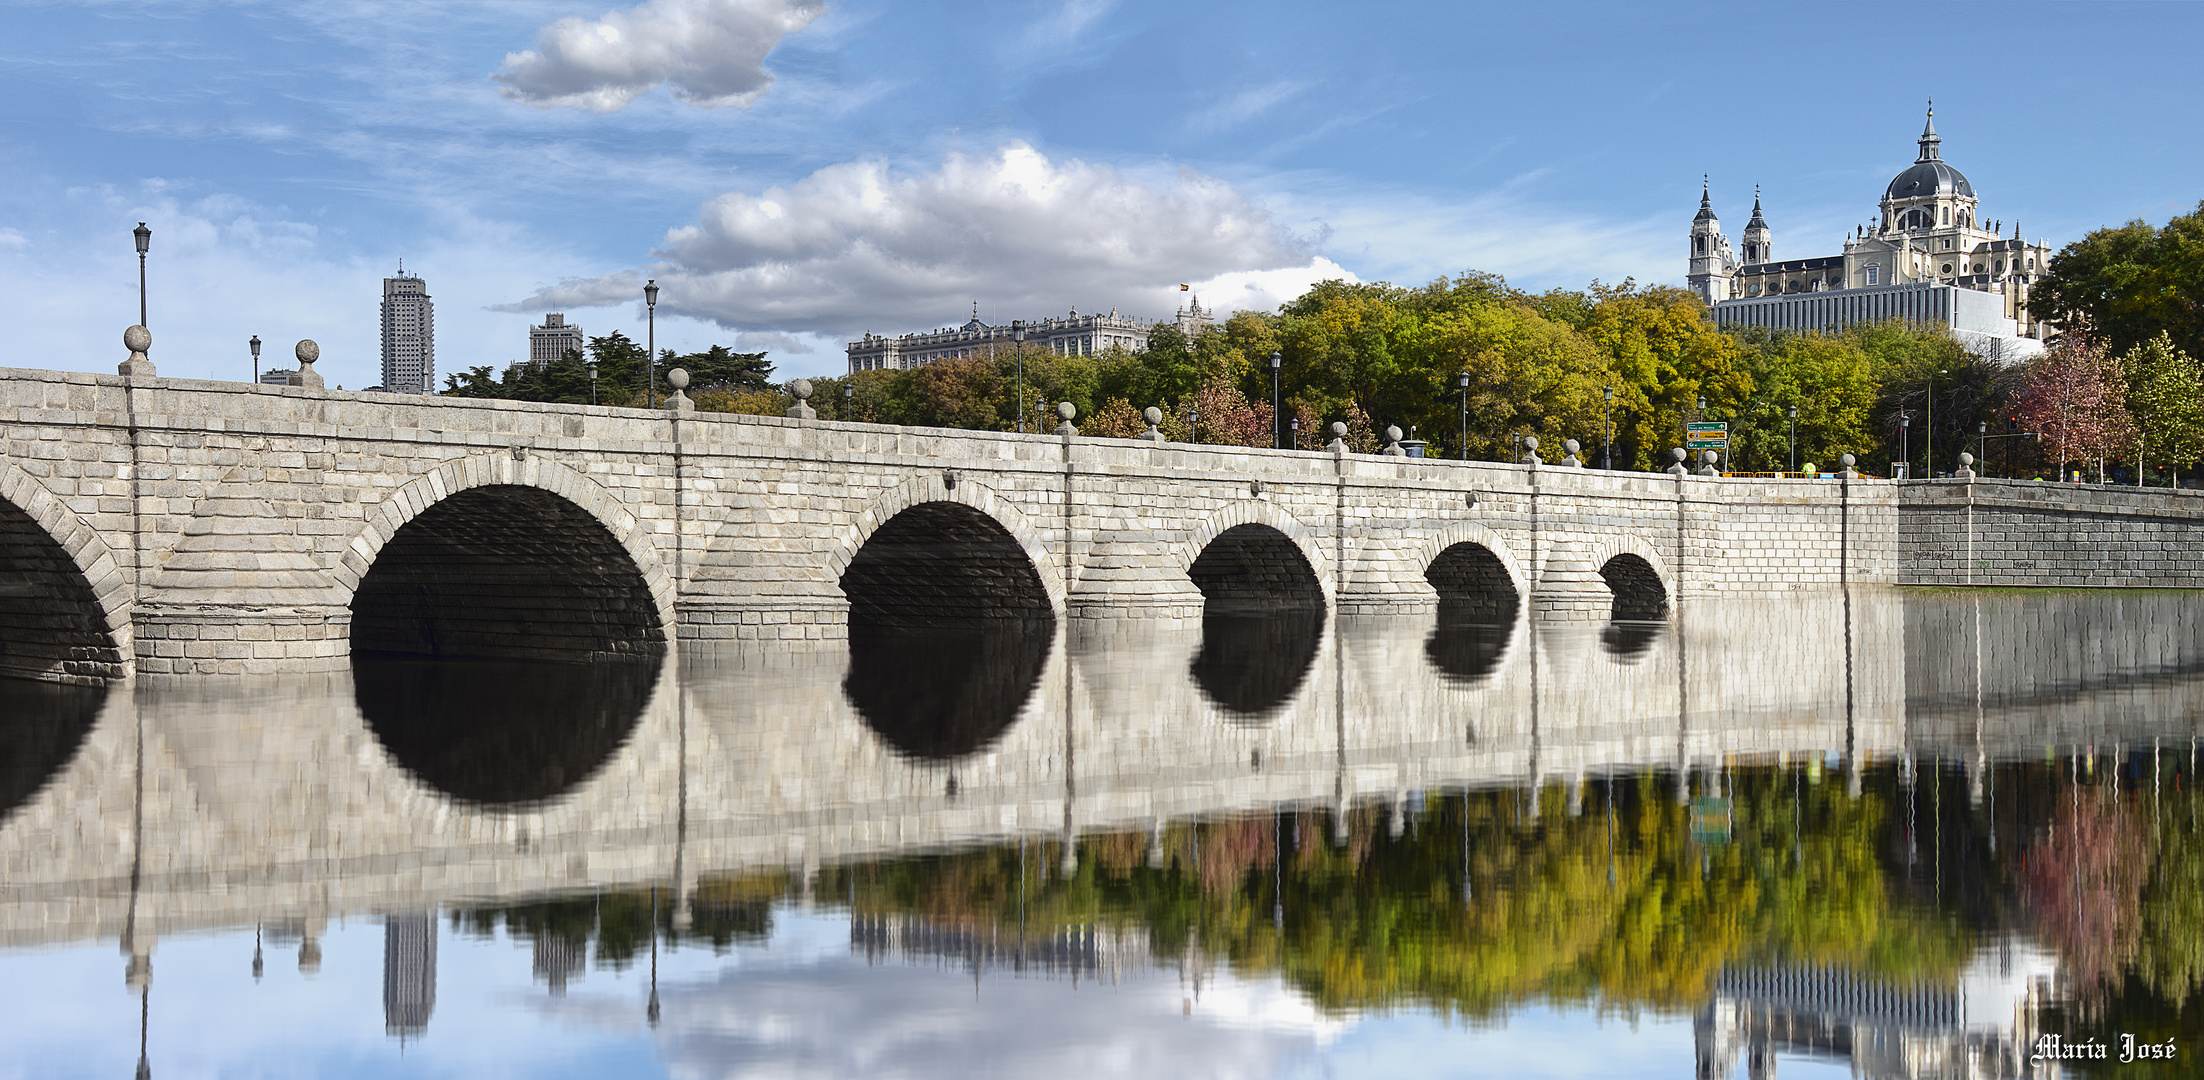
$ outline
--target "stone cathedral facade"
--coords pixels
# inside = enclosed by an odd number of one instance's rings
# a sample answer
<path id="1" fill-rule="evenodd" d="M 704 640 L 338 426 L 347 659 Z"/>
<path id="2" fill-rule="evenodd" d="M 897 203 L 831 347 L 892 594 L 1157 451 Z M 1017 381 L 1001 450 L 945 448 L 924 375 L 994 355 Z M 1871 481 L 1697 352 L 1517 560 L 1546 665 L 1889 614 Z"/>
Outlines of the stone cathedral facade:
<path id="1" fill-rule="evenodd" d="M 2028 313 L 2028 288 L 2046 269 L 2052 251 L 2043 241 L 2022 239 L 2017 222 L 2007 237 L 2003 223 L 1979 218 L 1977 194 L 1966 176 L 1943 159 L 1931 109 L 1914 163 L 1893 177 L 1882 197 L 1876 223 L 1859 225 L 1838 254 L 1785 260 L 1776 257 L 1773 233 L 1756 192 L 1752 214 L 1741 236 L 1741 251 L 1732 249 L 1705 189 L 1691 229 L 1687 285 L 1715 309 L 1717 322 L 1757 324 L 1792 329 L 1823 329 L 1822 312 L 1945 321 L 1964 338 L 2042 338 L 2048 329 Z M 1946 289 L 1987 295 L 1942 296 Z M 1803 304 L 1806 299 L 1843 302 Z"/>

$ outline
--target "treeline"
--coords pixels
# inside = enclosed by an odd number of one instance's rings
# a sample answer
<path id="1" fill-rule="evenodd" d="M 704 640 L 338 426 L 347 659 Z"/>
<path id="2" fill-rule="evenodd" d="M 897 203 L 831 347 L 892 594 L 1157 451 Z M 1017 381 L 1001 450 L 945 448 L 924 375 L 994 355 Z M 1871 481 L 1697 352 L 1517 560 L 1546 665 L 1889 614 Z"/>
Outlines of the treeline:
<path id="1" fill-rule="evenodd" d="M 651 401 L 645 347 L 616 331 L 610 335 L 590 338 L 587 350 L 570 350 L 562 357 L 539 366 L 518 364 L 495 376 L 489 366 L 479 366 L 447 377 L 443 396 L 642 407 Z M 765 360 L 766 352 L 740 353 L 715 345 L 701 352 L 678 354 L 672 349 L 661 350 L 656 372 L 656 399 L 662 401 L 671 388 L 665 382 L 665 372 L 677 366 L 689 372 L 691 393 L 706 389 L 724 394 L 767 393 L 773 366 Z"/>

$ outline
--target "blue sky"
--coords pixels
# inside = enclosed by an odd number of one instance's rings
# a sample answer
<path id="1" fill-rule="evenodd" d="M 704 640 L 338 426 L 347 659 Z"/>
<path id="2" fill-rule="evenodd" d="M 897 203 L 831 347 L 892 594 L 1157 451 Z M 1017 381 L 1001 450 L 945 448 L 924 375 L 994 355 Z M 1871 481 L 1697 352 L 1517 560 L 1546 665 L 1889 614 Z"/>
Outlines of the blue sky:
<path id="1" fill-rule="evenodd" d="M 1218 308 L 1269 308 L 1323 276 L 1414 283 L 1468 268 L 1535 289 L 1623 279 L 1676 282 L 1702 173 L 1734 237 L 1760 184 L 1780 257 L 1830 254 L 1914 153 L 1925 98 L 1935 97 L 1945 157 L 1975 181 L 1983 212 L 2060 245 L 2097 226 L 2188 211 L 2204 196 L 2204 82 L 2191 77 L 2204 11 L 2196 4 L 1372 5 L 681 0 L 463 3 L 12 3 L 0 4 L 0 307 L 11 332 L 0 364 L 111 372 L 136 301 L 129 229 L 143 219 L 154 229 L 149 322 L 163 375 L 245 378 L 245 338 L 320 340 L 329 382 L 357 387 L 376 381 L 379 280 L 405 259 L 436 296 L 439 371 L 520 359 L 529 321 L 561 309 L 590 332 L 641 331 L 641 280 L 661 281 L 660 343 L 689 350 L 715 341 L 771 350 L 783 376 L 838 372 L 843 336 L 954 324 L 976 303 L 990 321 L 1080 309 L 1168 315 L 1186 281 Z"/>

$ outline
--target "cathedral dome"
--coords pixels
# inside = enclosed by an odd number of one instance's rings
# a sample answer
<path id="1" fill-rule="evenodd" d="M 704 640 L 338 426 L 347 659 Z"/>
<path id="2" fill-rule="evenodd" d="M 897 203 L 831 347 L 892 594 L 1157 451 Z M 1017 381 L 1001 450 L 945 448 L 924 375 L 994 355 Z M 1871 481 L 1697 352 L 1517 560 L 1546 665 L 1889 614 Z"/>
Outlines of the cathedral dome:
<path id="1" fill-rule="evenodd" d="M 1940 159 L 1940 138 L 1933 126 L 1932 108 L 1919 141 L 1919 155 L 1915 163 L 1895 177 L 1886 190 L 1885 201 L 1892 201 L 1948 195 L 1973 198 L 1975 193 L 1966 176 Z"/>

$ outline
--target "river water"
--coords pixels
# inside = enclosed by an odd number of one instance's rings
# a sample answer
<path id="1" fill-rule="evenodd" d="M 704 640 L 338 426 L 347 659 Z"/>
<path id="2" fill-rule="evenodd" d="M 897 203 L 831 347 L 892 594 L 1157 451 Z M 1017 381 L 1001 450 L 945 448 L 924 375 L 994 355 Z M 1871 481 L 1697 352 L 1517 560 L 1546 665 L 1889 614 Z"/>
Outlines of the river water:
<path id="1" fill-rule="evenodd" d="M 361 659 L 341 674 L 157 681 L 116 689 L 0 684 L 0 1077 L 686 1077 L 2195 1076 L 2204 1045 L 2204 832 L 2195 785 L 2204 702 L 2204 594 L 1867 591 L 1782 603 L 1691 602 L 1657 623 L 1545 629 L 1508 610 L 1445 611 L 1435 618 L 1218 617 L 1196 632 L 1025 620 L 958 632 L 869 632 L 837 645 L 692 647 L 655 661 L 591 666 Z M 2035 1061 L 2051 1036 L 2106 1059 Z"/>

